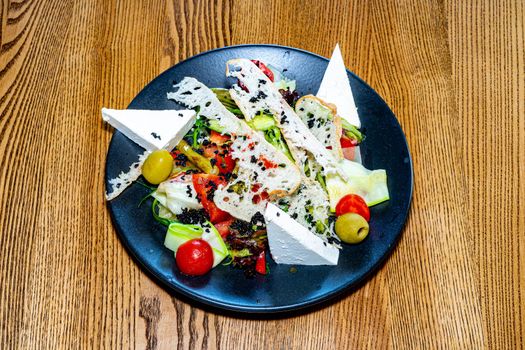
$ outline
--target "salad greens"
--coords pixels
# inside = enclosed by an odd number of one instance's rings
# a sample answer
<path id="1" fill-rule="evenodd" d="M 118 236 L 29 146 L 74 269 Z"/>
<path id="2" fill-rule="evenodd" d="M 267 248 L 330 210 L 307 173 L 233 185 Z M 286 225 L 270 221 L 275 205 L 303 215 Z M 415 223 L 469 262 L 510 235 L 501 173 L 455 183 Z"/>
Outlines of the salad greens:
<path id="1" fill-rule="evenodd" d="M 260 185 L 241 178 L 234 182 L 229 182 L 230 178 L 237 179 L 239 164 L 230 154 L 233 135 L 224 135 L 224 129 L 217 120 L 200 115 L 190 130 L 176 146 L 176 151 L 171 153 L 174 161 L 172 174 L 145 198 L 153 197 L 151 208 L 154 219 L 166 227 L 164 245 L 176 254 L 180 246 L 191 240 L 201 239 L 207 242 L 213 251 L 213 268 L 227 258 L 231 259 L 226 263 L 243 268 L 248 275 L 258 272 L 264 275 L 268 270 L 265 257 L 268 247 L 265 218 L 259 211 L 249 220 L 239 220 L 220 208 L 214 201 L 214 192 L 229 183 L 228 192 L 240 195 L 249 192 L 257 192 Z M 307 199 L 304 203 L 290 201 L 289 197 L 279 199 L 278 204 L 292 219 L 296 219 L 310 231 L 323 235 L 328 231 L 333 234 L 334 221 L 338 218 L 332 213 L 341 199 L 349 194 L 356 194 L 364 198 L 363 206 L 371 206 L 389 199 L 386 172 L 382 170 L 369 171 L 360 164 L 344 159 L 339 162 L 339 157 L 333 161 L 346 177 L 346 181 L 336 173 L 323 172 L 323 167 L 312 159 L 306 160 L 299 178 L 314 184 L 317 192 L 311 192 L 300 197 L 300 190 L 289 191 L 298 198 L 323 198 L 323 215 L 317 215 L 320 205 Z M 266 140 L 294 163 L 294 158 L 280 127 L 269 110 L 265 109 L 246 122 L 256 133 L 250 130 L 251 134 L 262 134 Z M 287 78 L 276 69 L 270 68 L 275 86 L 286 102 L 293 107 L 299 96 L 296 90 L 296 81 Z M 230 94 L 230 89 L 212 88 L 213 93 L 226 109 L 239 118 L 244 119 L 243 113 Z M 363 141 L 364 137 L 359 129 L 342 119 L 343 135 L 354 141 L 351 148 Z M 257 195 L 257 200 L 267 200 L 272 195 L 265 192 Z M 298 219 L 299 206 L 304 213 L 304 217 L 309 226 Z M 332 133 L 334 142 L 343 142 L 339 138 Z M 274 168 L 287 166 L 275 163 L 270 165 Z M 329 122 L 333 122 L 333 118 L 324 118 Z M 184 179 L 187 173 L 191 180 Z M 271 147 L 268 152 L 276 153 Z M 180 255 L 188 245 L 179 251 Z M 285 159 L 280 155 L 280 163 Z"/>
<path id="2" fill-rule="evenodd" d="M 213 91 L 221 103 L 232 113 L 240 117 L 244 117 L 241 111 L 233 99 L 232 99 L 228 89 L 220 88 L 212 88 L 211 90 Z"/>
<path id="3" fill-rule="evenodd" d="M 290 160 L 294 161 L 292 154 L 291 154 L 287 144 L 283 137 L 279 128 L 276 124 L 273 116 L 266 114 L 262 111 L 258 114 L 250 121 L 248 123 L 253 129 L 264 132 L 265 139 L 271 144 L 287 156 Z"/>

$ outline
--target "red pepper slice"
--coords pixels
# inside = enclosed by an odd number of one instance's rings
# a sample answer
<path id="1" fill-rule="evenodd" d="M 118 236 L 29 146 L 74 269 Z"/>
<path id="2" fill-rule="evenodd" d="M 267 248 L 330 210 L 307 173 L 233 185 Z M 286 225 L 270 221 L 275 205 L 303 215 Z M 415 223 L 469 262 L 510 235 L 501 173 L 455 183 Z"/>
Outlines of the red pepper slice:
<path id="1" fill-rule="evenodd" d="M 273 73 L 265 64 L 258 60 L 251 60 L 272 82 L 274 81 L 274 75 Z"/>
<path id="2" fill-rule="evenodd" d="M 236 162 L 231 155 L 229 149 L 226 145 L 219 147 L 214 144 L 211 144 L 204 147 L 203 153 L 204 157 L 215 160 L 215 165 L 218 167 L 219 173 L 223 175 L 232 172 L 236 165 Z"/>
<path id="3" fill-rule="evenodd" d="M 204 209 L 210 218 L 210 221 L 215 224 L 220 222 L 225 221 L 231 218 L 230 214 L 222 210 L 217 207 L 213 200 L 208 198 L 208 194 L 215 189 L 220 185 L 225 185 L 228 183 L 224 179 L 216 175 L 208 174 L 192 174 L 192 181 L 198 197 L 202 204 Z"/>
<path id="4" fill-rule="evenodd" d="M 269 160 L 264 156 L 262 155 L 260 158 L 260 159 L 263 163 L 264 167 L 267 169 L 277 168 L 278 165 L 275 163 Z"/>
<path id="5" fill-rule="evenodd" d="M 223 239 L 226 239 L 229 234 L 230 234 L 230 226 L 234 221 L 236 219 L 232 218 L 231 219 L 214 224 L 215 228 L 216 228 Z"/>
<path id="6" fill-rule="evenodd" d="M 265 275 L 267 274 L 266 261 L 266 256 L 265 251 L 262 251 L 257 258 L 256 263 L 255 270 L 260 274 Z"/>
<path id="7" fill-rule="evenodd" d="M 230 140 L 230 136 L 228 135 L 223 135 L 213 130 L 212 130 L 210 134 L 210 140 L 211 142 L 216 144 L 217 145 L 221 145 L 225 143 Z"/>

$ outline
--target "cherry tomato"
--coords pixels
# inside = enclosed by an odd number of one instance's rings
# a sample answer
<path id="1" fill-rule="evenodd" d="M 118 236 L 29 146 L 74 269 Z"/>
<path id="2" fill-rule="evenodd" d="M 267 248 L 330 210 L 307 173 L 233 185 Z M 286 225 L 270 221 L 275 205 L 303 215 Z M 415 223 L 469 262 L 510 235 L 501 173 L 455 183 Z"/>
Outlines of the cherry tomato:
<path id="1" fill-rule="evenodd" d="M 212 248 L 207 242 L 201 239 L 193 239 L 186 242 L 179 247 L 176 253 L 176 262 L 181 273 L 192 276 L 202 275 L 211 270 L 214 261 Z"/>
<path id="2" fill-rule="evenodd" d="M 358 144 L 358 142 L 343 135 L 340 139 L 340 143 L 342 148 L 353 147 L 357 146 Z"/>
<path id="3" fill-rule="evenodd" d="M 214 224 L 215 228 L 216 228 L 223 239 L 227 239 L 226 238 L 230 233 L 230 226 L 234 221 L 236 219 L 232 218 L 231 219 Z"/>
<path id="4" fill-rule="evenodd" d="M 343 157 L 348 160 L 354 160 L 355 158 L 355 152 L 356 148 L 354 147 L 345 147 L 347 148 L 342 148 Z"/>
<path id="5" fill-rule="evenodd" d="M 361 215 L 366 221 L 370 221 L 370 212 L 368 207 L 366 203 L 363 198 L 358 195 L 354 194 L 348 194 L 341 198 L 336 206 L 336 215 L 340 216 L 347 213 L 355 213 Z"/>
<path id="6" fill-rule="evenodd" d="M 274 75 L 273 73 L 265 64 L 258 60 L 251 60 L 272 82 L 274 81 Z"/>
<path id="7" fill-rule="evenodd" d="M 265 251 L 262 251 L 257 258 L 256 263 L 255 269 L 259 274 L 266 275 L 267 271 L 266 266 L 266 258 Z"/>
<path id="8" fill-rule="evenodd" d="M 204 209 L 210 218 L 210 220 L 213 224 L 220 222 L 225 221 L 231 218 L 230 214 L 218 208 L 213 201 L 214 200 L 208 198 L 208 194 L 216 189 L 220 185 L 225 185 L 228 183 L 223 178 L 216 175 L 208 174 L 193 174 L 192 179 L 193 185 L 196 191 L 198 198 L 203 206 Z"/>

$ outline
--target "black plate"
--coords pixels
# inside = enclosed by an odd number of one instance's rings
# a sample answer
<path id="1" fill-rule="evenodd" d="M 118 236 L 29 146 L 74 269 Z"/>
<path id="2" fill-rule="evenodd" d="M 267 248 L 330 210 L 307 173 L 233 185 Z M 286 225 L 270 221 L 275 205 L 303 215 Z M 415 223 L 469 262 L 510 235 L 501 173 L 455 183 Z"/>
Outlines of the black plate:
<path id="1" fill-rule="evenodd" d="M 353 246 L 345 244 L 337 266 L 297 266 L 297 271 L 291 273 L 289 265 L 277 265 L 270 259 L 270 275 L 247 279 L 241 271 L 228 266 L 219 266 L 203 277 L 185 277 L 177 271 L 173 254 L 162 246 L 166 229 L 155 221 L 151 214 L 149 203 L 138 208 L 138 203 L 149 191 L 137 182 L 108 204 L 116 230 L 122 241 L 137 262 L 159 282 L 170 290 L 200 303 L 231 311 L 258 313 L 272 313 L 295 310 L 314 305 L 334 297 L 353 288 L 378 267 L 391 252 L 399 238 L 408 213 L 412 194 L 412 164 L 405 137 L 395 116 L 379 95 L 363 81 L 352 73 L 348 72 L 350 81 L 366 138 L 361 147 L 364 165 L 370 169 L 386 168 L 391 199 L 385 203 L 372 207 L 369 237 L 361 244 Z M 166 98 L 166 93 L 172 90 L 172 84 L 186 76 L 193 76 L 210 87 L 227 87 L 228 83 L 225 77 L 225 64 L 227 60 L 238 57 L 263 60 L 285 71 L 287 76 L 297 80 L 298 91 L 302 94 L 316 93 L 328 63 L 327 59 L 311 53 L 293 48 L 270 45 L 244 45 L 223 48 L 199 54 L 175 65 L 156 78 L 141 91 L 128 107 L 134 109 L 181 109 L 176 103 Z M 106 165 L 106 182 L 128 168 L 143 150 L 116 130 L 109 147 Z"/>

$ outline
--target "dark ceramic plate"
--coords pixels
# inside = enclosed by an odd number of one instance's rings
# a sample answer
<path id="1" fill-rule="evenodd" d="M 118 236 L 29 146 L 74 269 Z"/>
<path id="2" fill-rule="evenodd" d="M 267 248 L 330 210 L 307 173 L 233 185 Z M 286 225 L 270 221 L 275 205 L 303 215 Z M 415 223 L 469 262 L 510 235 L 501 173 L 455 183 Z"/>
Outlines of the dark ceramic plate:
<path id="1" fill-rule="evenodd" d="M 166 229 L 152 218 L 149 202 L 138 208 L 139 202 L 149 191 L 137 182 L 108 204 L 115 228 L 123 243 L 135 259 L 155 280 L 178 296 L 204 306 L 209 306 L 230 311 L 248 313 L 274 313 L 295 310 L 318 304 L 352 290 L 381 265 L 394 248 L 399 238 L 409 211 L 412 193 L 412 164 L 405 137 L 395 116 L 379 95 L 363 81 L 352 73 L 348 74 L 366 138 L 361 147 L 364 166 L 370 169 L 386 169 L 388 176 L 388 185 L 391 197 L 389 201 L 371 208 L 370 235 L 361 245 L 344 245 L 338 266 L 298 266 L 293 273 L 288 265 L 277 265 L 269 258 L 270 275 L 247 279 L 241 271 L 230 266 L 219 266 L 203 277 L 185 277 L 178 272 L 173 255 L 163 244 Z M 242 45 L 205 52 L 181 62 L 163 73 L 146 86 L 128 106 L 132 109 L 181 109 L 182 107 L 166 98 L 166 93 L 172 90 L 172 84 L 186 76 L 193 76 L 210 87 L 228 87 L 229 83 L 225 77 L 225 64 L 227 60 L 238 57 L 263 60 L 285 71 L 287 76 L 296 80 L 299 94 L 316 93 L 328 63 L 327 59 L 308 52 L 292 48 L 270 45 Z M 125 171 L 143 150 L 116 130 L 109 147 L 106 165 L 106 181 L 117 176 L 120 171 Z"/>

